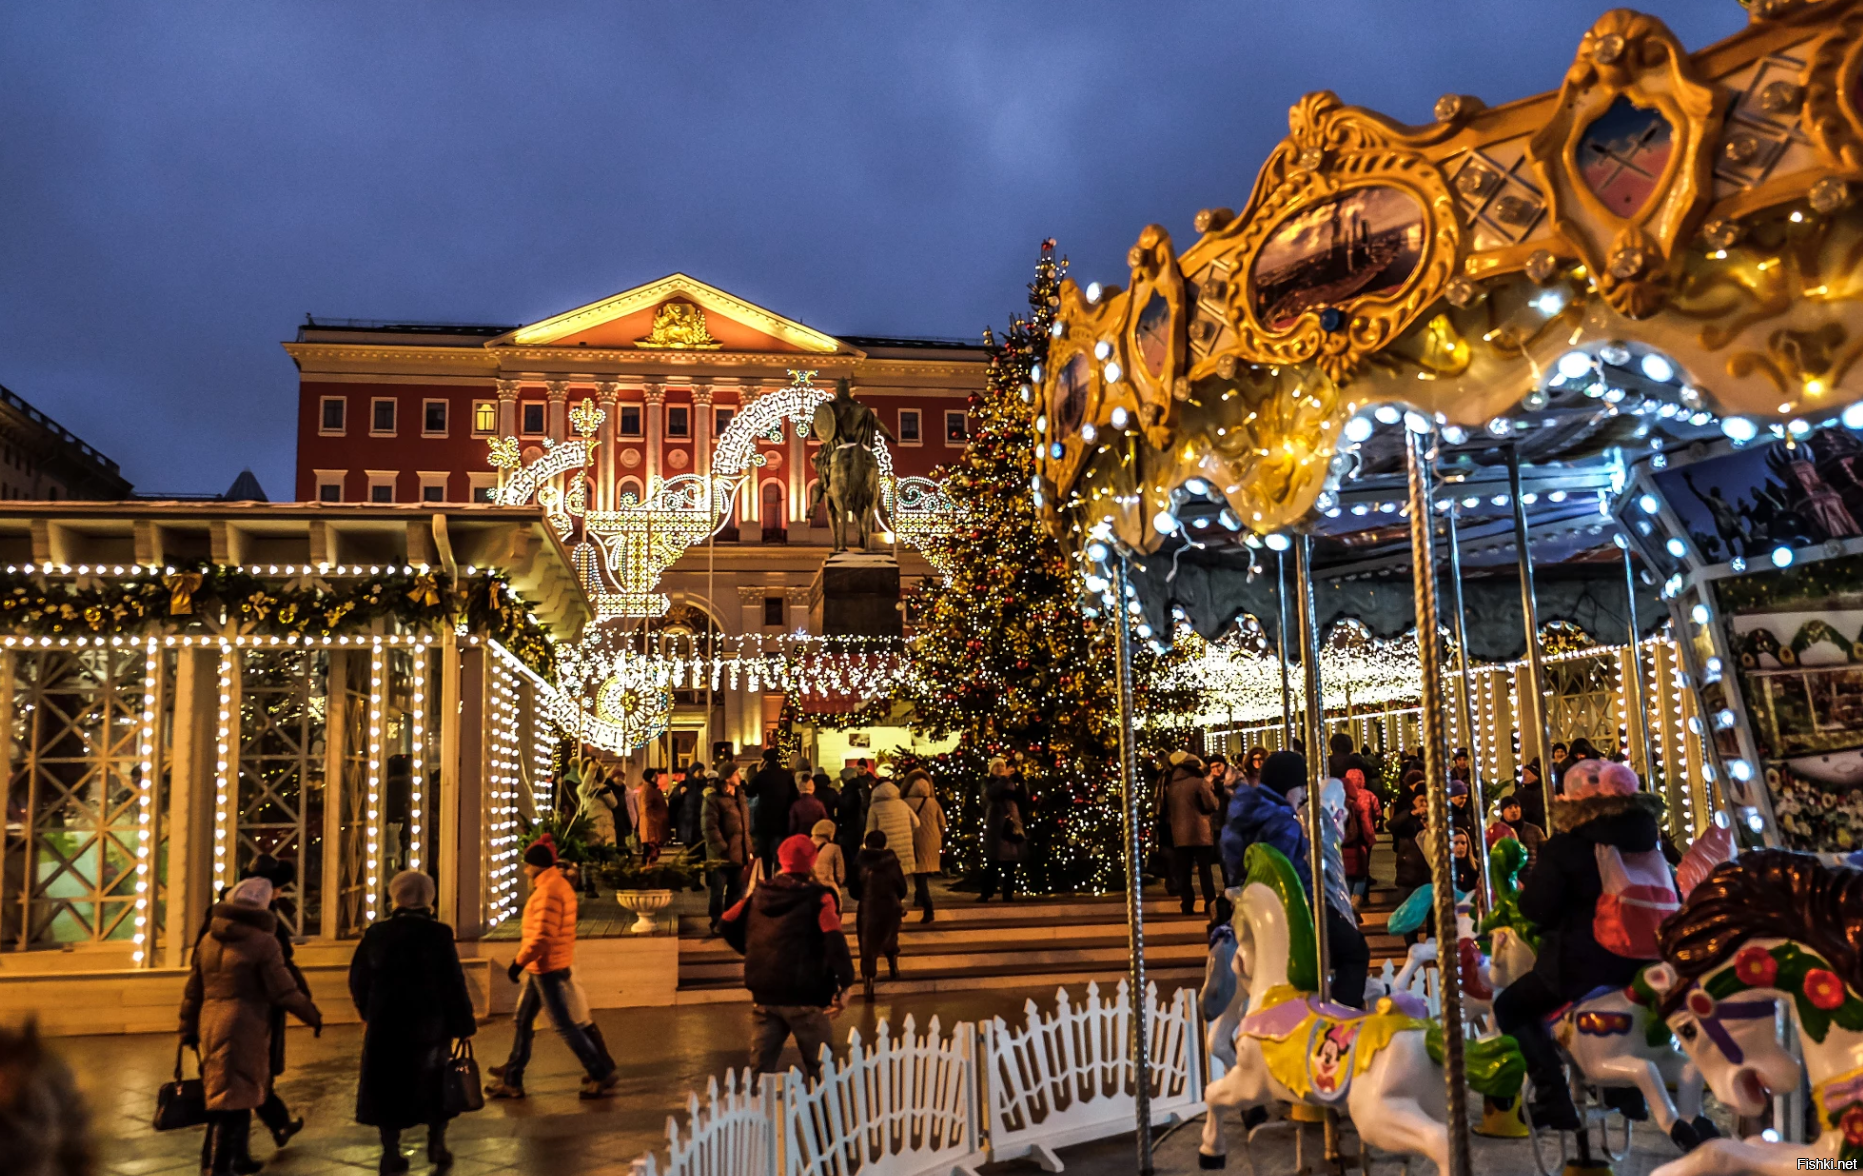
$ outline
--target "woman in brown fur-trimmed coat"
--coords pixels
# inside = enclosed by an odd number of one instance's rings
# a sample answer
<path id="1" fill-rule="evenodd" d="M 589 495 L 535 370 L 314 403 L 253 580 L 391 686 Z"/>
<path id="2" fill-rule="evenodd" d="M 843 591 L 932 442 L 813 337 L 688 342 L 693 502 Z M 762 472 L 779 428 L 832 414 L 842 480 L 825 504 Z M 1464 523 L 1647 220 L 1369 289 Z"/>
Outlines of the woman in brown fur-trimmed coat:
<path id="1" fill-rule="evenodd" d="M 180 1013 L 182 1043 L 199 1047 L 209 1121 L 212 1172 L 216 1176 L 258 1170 L 247 1151 L 251 1111 L 264 1101 L 271 1083 L 271 1008 L 280 1006 L 320 1032 L 321 1014 L 287 968 L 275 934 L 276 917 L 269 909 L 273 888 L 265 878 L 248 878 L 234 887 L 225 900 L 213 906 L 208 934 L 197 945 Z"/>

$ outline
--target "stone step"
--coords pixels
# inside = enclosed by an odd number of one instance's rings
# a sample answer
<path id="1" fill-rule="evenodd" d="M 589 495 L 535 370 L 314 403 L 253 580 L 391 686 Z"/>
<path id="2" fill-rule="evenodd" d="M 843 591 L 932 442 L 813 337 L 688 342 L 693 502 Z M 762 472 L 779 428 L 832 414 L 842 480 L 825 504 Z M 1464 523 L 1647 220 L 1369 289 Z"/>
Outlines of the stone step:
<path id="1" fill-rule="evenodd" d="M 936 976 L 972 974 L 983 969 L 1014 967 L 1029 973 L 1072 972 L 1107 966 L 1117 971 L 1128 957 L 1124 943 L 1071 947 L 1030 948 L 1017 943 L 997 943 L 953 950 L 902 952 L 899 960 L 903 972 Z M 681 958 L 679 969 L 681 987 L 710 981 L 741 981 L 743 961 L 733 953 L 729 956 L 694 962 Z M 1204 942 L 1154 943 L 1147 941 L 1146 960 L 1199 968 L 1208 955 Z"/>
<path id="2" fill-rule="evenodd" d="M 1122 959 L 1117 967 L 1083 971 L 1030 972 L 1018 966 L 974 970 L 950 975 L 907 974 L 897 981 L 879 980 L 876 987 L 885 995 L 1000 989 L 1062 987 L 1075 988 L 1093 980 L 1110 994 L 1127 973 Z M 675 996 L 676 1005 L 750 1002 L 749 994 L 735 978 L 727 982 L 680 987 Z M 1151 968 L 1148 961 L 1148 983 L 1155 983 L 1166 999 L 1176 987 L 1200 985 L 1203 974 L 1202 965 L 1190 966 L 1173 965 Z M 850 1003 L 857 1007 L 861 998 L 858 984 L 850 996 Z"/>

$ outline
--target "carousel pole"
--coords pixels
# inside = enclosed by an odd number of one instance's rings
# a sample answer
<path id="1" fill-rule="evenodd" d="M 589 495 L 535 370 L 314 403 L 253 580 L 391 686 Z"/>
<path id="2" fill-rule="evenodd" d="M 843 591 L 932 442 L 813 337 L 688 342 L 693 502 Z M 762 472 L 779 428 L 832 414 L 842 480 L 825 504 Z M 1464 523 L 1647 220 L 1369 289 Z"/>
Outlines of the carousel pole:
<path id="1" fill-rule="evenodd" d="M 1130 1049 L 1134 1067 L 1137 1173 L 1141 1176 L 1153 1174 L 1151 1120 L 1151 1081 L 1149 1049 L 1148 1003 L 1144 948 L 1141 865 L 1142 861 L 1140 799 L 1136 758 L 1132 663 L 1129 620 L 1123 613 L 1115 612 L 1114 623 L 1119 712 L 1119 742 L 1128 929 L 1130 995 L 1133 1010 Z M 1112 561 L 1113 594 L 1122 609 L 1127 598 L 1128 576 L 1123 558 Z"/>
<path id="2" fill-rule="evenodd" d="M 1631 748 L 1626 748 L 1627 757 L 1641 760 L 1645 781 L 1649 780 L 1653 773 L 1650 751 L 1651 741 L 1639 643 L 1640 633 L 1636 596 L 1635 572 L 1628 540 L 1620 535 L 1626 581 L 1626 601 L 1629 645 L 1628 654 L 1629 693 L 1627 701 L 1636 718 L 1626 733 L 1627 741 L 1633 737 L 1636 741 L 1635 755 L 1631 755 Z M 1669 789 L 1669 812 L 1672 828 L 1679 829 L 1680 814 L 1673 781 Z"/>
<path id="3" fill-rule="evenodd" d="M 1530 728 L 1523 728 L 1524 743 L 1532 748 L 1532 757 L 1538 759 L 1543 809 L 1550 820 L 1553 791 L 1550 754 L 1551 740 L 1545 686 L 1545 674 L 1541 654 L 1536 598 L 1526 510 L 1522 497 L 1521 461 L 1517 444 L 1508 444 L 1506 453 L 1520 580 L 1527 655 L 1527 683 L 1521 694 L 1531 693 L 1533 718 Z"/>
<path id="4" fill-rule="evenodd" d="M 1287 653 L 1287 633 L 1289 622 L 1287 603 L 1287 585 L 1284 553 L 1276 552 L 1277 568 L 1278 627 L 1277 644 L 1280 666 L 1281 693 L 1283 712 L 1282 735 L 1282 746 L 1284 750 L 1291 750 L 1293 737 L 1293 715 Z"/>
<path id="5" fill-rule="evenodd" d="M 1322 798 L 1325 773 L 1324 749 L 1326 745 L 1320 664 L 1320 639 L 1312 575 L 1312 536 L 1304 534 L 1298 538 L 1296 552 L 1297 599 L 1303 661 L 1307 782 L 1308 863 L 1310 868 L 1316 961 L 1316 997 L 1322 1004 L 1330 1000 L 1330 955 L 1327 934 L 1328 915 L 1323 830 L 1326 819 Z M 1328 1161 L 1337 1164 L 1340 1160 L 1337 1113 L 1328 1107 L 1323 1122 L 1323 1152 Z"/>
<path id="6" fill-rule="evenodd" d="M 1427 801 L 1435 919 L 1440 943 L 1444 935 L 1453 938 L 1457 923 L 1447 786 L 1439 624 L 1434 545 L 1434 529 L 1426 471 L 1427 434 L 1411 432 L 1407 418 L 1405 436 L 1408 479 L 1408 502 L 1422 695 L 1420 721 Z M 1446 952 L 1439 968 L 1448 1126 L 1450 1146 L 1448 1176 L 1472 1176 L 1471 1166 L 1460 979 L 1453 952 Z"/>
<path id="7" fill-rule="evenodd" d="M 1459 670 L 1457 681 L 1457 703 L 1461 720 L 1460 728 L 1469 750 L 1469 801 L 1477 834 L 1471 846 L 1477 861 L 1479 882 L 1476 895 L 1478 910 L 1484 913 L 1492 907 L 1492 896 L 1488 856 L 1485 850 L 1486 811 L 1474 727 L 1474 715 L 1471 703 L 1471 672 L 1462 568 L 1460 561 L 1456 503 L 1451 498 L 1447 516 L 1447 535 L 1455 617 Z"/>

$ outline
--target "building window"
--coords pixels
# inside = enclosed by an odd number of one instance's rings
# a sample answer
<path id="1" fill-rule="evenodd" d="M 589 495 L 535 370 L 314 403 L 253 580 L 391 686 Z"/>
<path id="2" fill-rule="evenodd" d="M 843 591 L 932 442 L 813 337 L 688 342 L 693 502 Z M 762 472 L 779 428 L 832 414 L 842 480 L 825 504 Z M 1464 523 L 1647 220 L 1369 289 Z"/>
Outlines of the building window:
<path id="1" fill-rule="evenodd" d="M 396 501 L 396 488 L 397 474 L 393 471 L 368 471 L 368 501 L 376 503 L 391 503 Z"/>
<path id="2" fill-rule="evenodd" d="M 473 407 L 473 430 L 475 435 L 482 436 L 490 435 L 496 432 L 498 425 L 498 407 L 495 401 L 475 401 Z"/>
<path id="3" fill-rule="evenodd" d="M 521 404 L 521 432 L 527 436 L 541 436 L 545 430 L 545 404 L 538 402 Z"/>
<path id="4" fill-rule="evenodd" d="M 424 400 L 423 405 L 423 436 L 432 437 L 445 437 L 448 432 L 448 402 L 444 400 Z"/>
<path id="5" fill-rule="evenodd" d="M 393 436 L 396 431 L 396 401 L 392 398 L 376 398 L 371 400 L 371 435 L 380 436 Z"/>
<path id="6" fill-rule="evenodd" d="M 718 407 L 713 409 L 714 421 L 713 438 L 722 437 L 734 418 L 736 410 L 730 407 Z"/>
<path id="7" fill-rule="evenodd" d="M 945 439 L 947 444 L 961 446 L 969 442 L 967 413 L 963 411 L 946 411 L 945 416 Z"/>
<path id="8" fill-rule="evenodd" d="M 316 483 L 316 500 L 320 502 L 342 502 L 346 470 L 315 470 L 314 474 Z"/>
<path id="9" fill-rule="evenodd" d="M 631 478 L 624 478 L 616 485 L 616 502 L 622 502 L 631 498 L 634 504 L 638 504 L 642 500 L 643 492 L 641 484 L 638 480 Z"/>
<path id="10" fill-rule="evenodd" d="M 767 627 L 782 627 L 786 624 L 785 611 L 785 598 L 781 596 L 770 596 L 766 595 L 763 599 L 763 624 Z"/>
<path id="11" fill-rule="evenodd" d="M 448 488 L 449 476 L 446 471 L 434 472 L 423 471 L 419 474 L 420 484 L 420 501 L 434 503 L 446 502 L 448 498 Z"/>
<path id="12" fill-rule="evenodd" d="M 497 473 L 487 471 L 485 472 L 472 472 L 468 474 L 470 490 L 470 501 L 477 503 L 490 503 L 497 488 Z"/>
<path id="13" fill-rule="evenodd" d="M 685 406 L 668 406 L 666 412 L 666 435 L 670 438 L 686 438 L 691 436 L 690 409 Z"/>
<path id="14" fill-rule="evenodd" d="M 906 445 L 922 444 L 921 423 L 921 412 L 916 409 L 901 409 L 899 413 L 899 426 L 898 437 L 901 444 Z"/>
<path id="15" fill-rule="evenodd" d="M 322 397 L 320 403 L 321 422 L 320 433 L 324 435 L 344 435 L 346 424 L 346 399 L 342 397 Z"/>
<path id="16" fill-rule="evenodd" d="M 621 405 L 619 409 L 619 436 L 627 438 L 638 438 L 642 436 L 642 410 L 640 405 Z"/>

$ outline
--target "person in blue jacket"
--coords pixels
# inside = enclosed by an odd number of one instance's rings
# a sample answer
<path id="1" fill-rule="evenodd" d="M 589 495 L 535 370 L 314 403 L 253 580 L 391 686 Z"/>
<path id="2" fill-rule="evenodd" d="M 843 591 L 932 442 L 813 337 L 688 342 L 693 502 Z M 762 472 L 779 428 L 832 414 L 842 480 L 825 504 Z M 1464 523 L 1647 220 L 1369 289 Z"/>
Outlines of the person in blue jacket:
<path id="1" fill-rule="evenodd" d="M 1283 750 L 1270 755 L 1264 763 L 1257 786 L 1239 785 L 1229 803 L 1219 844 L 1228 886 L 1241 887 L 1246 873 L 1242 860 L 1249 845 L 1264 843 L 1281 852 L 1295 868 L 1309 897 L 1313 891 L 1308 859 L 1309 842 L 1286 793 L 1307 784 L 1307 769 L 1303 754 Z M 1362 1009 L 1369 966 L 1369 949 L 1352 911 L 1341 911 L 1329 898 L 1325 915 L 1325 931 L 1333 976 L 1330 997 L 1339 1004 Z"/>

